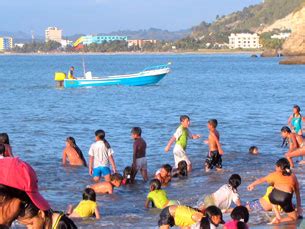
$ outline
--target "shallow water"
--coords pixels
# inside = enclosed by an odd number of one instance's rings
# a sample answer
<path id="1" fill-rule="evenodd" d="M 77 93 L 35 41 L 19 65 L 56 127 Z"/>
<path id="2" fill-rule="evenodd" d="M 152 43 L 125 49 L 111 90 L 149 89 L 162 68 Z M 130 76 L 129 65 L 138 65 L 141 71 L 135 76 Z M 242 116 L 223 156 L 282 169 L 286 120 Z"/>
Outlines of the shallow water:
<path id="1" fill-rule="evenodd" d="M 14 154 L 31 164 L 37 172 L 42 193 L 56 210 L 65 210 L 68 204 L 76 204 L 80 201 L 83 189 L 91 182 L 86 168 L 61 167 L 61 154 L 65 144 L 65 138 L 70 135 L 74 137 L 86 156 L 90 145 L 94 139 L 94 130 L 101 128 L 107 132 L 107 138 L 115 152 L 115 160 L 121 172 L 132 161 L 132 141 L 130 137 L 130 129 L 134 126 L 140 126 L 143 130 L 143 136 L 148 144 L 147 156 L 150 176 L 164 163 L 173 163 L 172 152 L 166 154 L 163 150 L 179 123 L 179 114 L 190 114 L 192 132 L 202 134 L 203 139 L 190 141 L 188 151 L 194 170 L 187 180 L 174 180 L 170 186 L 166 188 L 169 198 L 178 200 L 183 204 L 194 205 L 199 198 L 214 191 L 227 181 L 231 173 L 239 173 L 244 180 L 239 190 L 243 201 L 259 198 L 264 193 L 266 185 L 258 187 L 253 193 L 246 190 L 247 185 L 255 179 L 273 170 L 275 161 L 287 150 L 281 148 L 280 128 L 285 124 L 294 104 L 304 107 L 305 95 L 303 88 L 305 76 L 305 66 L 288 66 L 278 65 L 278 59 L 251 58 L 246 55 L 95 55 L 85 57 L 87 69 L 95 75 L 108 75 L 137 72 L 147 66 L 172 62 L 172 73 L 162 80 L 157 86 L 135 87 L 123 87 L 117 86 L 93 88 L 67 89 L 56 89 L 53 80 L 54 71 L 67 71 L 70 65 L 76 66 L 76 76 L 81 74 L 82 56 L 0 56 L 0 86 L 1 94 L 0 113 L 2 121 L 0 131 L 9 133 Z M 109 228 L 156 228 L 159 212 L 155 210 L 144 210 L 144 203 L 148 190 L 148 185 L 143 183 L 139 175 L 137 185 L 118 188 L 113 196 L 99 196 L 98 200 L 103 219 L 98 222 L 91 220 L 76 222 L 82 228 L 104 227 Z M 207 135 L 206 121 L 211 118 L 218 119 L 221 139 L 225 153 L 223 158 L 224 172 L 220 173 L 212 172 L 204 174 L 203 165 L 208 148 L 202 142 Z M 260 228 L 273 228 L 266 225 L 268 218 L 263 214 L 253 214 L 250 220 L 251 227 L 258 224 Z M 304 167 L 297 167 L 296 172 L 304 194 Z M 248 155 L 248 148 L 252 145 L 258 145 L 261 155 L 256 157 Z"/>

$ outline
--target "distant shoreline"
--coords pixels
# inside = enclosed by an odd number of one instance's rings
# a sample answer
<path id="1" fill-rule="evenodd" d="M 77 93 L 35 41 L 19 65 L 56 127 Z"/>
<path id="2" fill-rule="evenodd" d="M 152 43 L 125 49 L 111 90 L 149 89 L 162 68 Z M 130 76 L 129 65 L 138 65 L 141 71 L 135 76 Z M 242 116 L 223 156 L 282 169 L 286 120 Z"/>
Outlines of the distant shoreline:
<path id="1" fill-rule="evenodd" d="M 34 55 L 42 56 L 47 55 L 60 56 L 89 55 L 184 55 L 188 54 L 193 55 L 208 54 L 206 55 L 221 54 L 235 54 L 237 55 L 240 54 L 259 55 L 263 52 L 260 50 L 247 51 L 237 50 L 210 50 L 206 49 L 208 50 L 191 51 L 187 51 L 165 52 L 106 52 L 108 53 L 102 52 L 87 52 L 83 53 L 79 52 L 80 53 L 66 52 L 46 52 L 36 53 L 38 52 L 32 53 L 16 53 L 8 52 L 0 53 L 0 56 L 10 56 L 19 55 L 21 56 Z"/>

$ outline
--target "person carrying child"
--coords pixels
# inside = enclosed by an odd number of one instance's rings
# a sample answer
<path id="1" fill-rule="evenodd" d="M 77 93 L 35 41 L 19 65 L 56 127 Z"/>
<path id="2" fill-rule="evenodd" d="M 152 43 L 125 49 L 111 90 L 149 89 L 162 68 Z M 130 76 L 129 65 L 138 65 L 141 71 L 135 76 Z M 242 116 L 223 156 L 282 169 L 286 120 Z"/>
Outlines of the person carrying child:
<path id="1" fill-rule="evenodd" d="M 274 224 L 278 224 L 282 222 L 288 222 L 297 220 L 299 216 L 301 216 L 302 212 L 301 203 L 300 190 L 298 181 L 297 177 L 293 174 L 291 170 L 289 161 L 285 158 L 280 158 L 276 163 L 275 172 L 270 173 L 270 174 L 255 181 L 248 186 L 248 190 L 251 191 L 258 185 L 266 182 L 274 187 L 273 191 L 269 195 L 269 199 L 272 205 L 272 207 L 276 217 L 269 223 Z M 284 218 L 281 218 L 279 208 L 276 206 L 279 205 L 288 216 Z M 296 194 L 297 208 L 297 212 L 292 202 L 294 192 Z"/>
<path id="2" fill-rule="evenodd" d="M 117 188 L 121 186 L 123 178 L 122 175 L 118 173 L 113 173 L 115 174 L 110 175 L 110 181 L 106 181 L 93 184 L 94 185 L 88 186 L 91 188 L 98 194 L 113 194 L 114 187 L 116 187 Z"/>
<path id="3" fill-rule="evenodd" d="M 221 146 L 220 141 L 220 137 L 219 133 L 216 129 L 218 123 L 216 119 L 212 119 L 210 120 L 209 120 L 207 125 L 209 130 L 209 134 L 208 139 L 203 142 L 207 144 L 208 144 L 209 150 L 205 163 L 205 171 L 207 172 L 215 166 L 217 171 L 222 170 L 222 156 L 224 153 Z"/>
<path id="4" fill-rule="evenodd" d="M 197 139 L 201 137 L 200 135 L 196 134 L 197 135 L 192 135 L 189 129 L 188 129 L 190 125 L 190 120 L 189 116 L 185 115 L 181 115 L 183 116 L 180 116 L 180 125 L 173 136 L 169 141 L 166 147 L 165 148 L 165 152 L 167 152 L 170 150 L 171 146 L 175 141 L 176 143 L 173 151 L 176 169 L 178 167 L 178 163 L 183 160 L 187 162 L 188 166 L 188 171 L 189 173 L 192 169 L 192 165 L 186 153 L 188 139 Z"/>
<path id="5" fill-rule="evenodd" d="M 155 179 L 152 179 L 150 183 L 150 191 L 148 195 L 145 203 L 145 207 L 148 208 L 149 208 L 150 203 L 152 203 L 152 206 L 158 208 L 158 209 L 162 209 L 168 206 L 174 205 L 178 204 L 176 203 L 178 202 L 171 200 L 168 199 L 166 191 L 161 189 L 161 183 L 159 180 Z"/>
<path id="6" fill-rule="evenodd" d="M 164 164 L 155 174 L 155 179 L 158 179 L 161 183 L 162 186 L 167 186 L 171 180 L 172 176 L 171 174 L 172 172 L 172 166 L 168 164 Z"/>
<path id="7" fill-rule="evenodd" d="M 83 193 L 83 200 L 81 201 L 80 202 L 74 210 L 72 205 L 70 205 L 68 210 L 67 212 L 69 216 L 69 218 L 86 218 L 90 217 L 95 216 L 96 219 L 100 219 L 100 215 L 98 207 L 96 200 L 96 194 L 94 190 L 90 188 L 86 188 Z"/>
<path id="8" fill-rule="evenodd" d="M 105 138 L 105 132 L 102 130 L 97 130 L 95 133 L 95 138 L 96 142 L 91 145 L 89 152 L 89 174 L 94 177 L 92 178 L 95 182 L 99 181 L 101 176 L 103 176 L 105 180 L 106 181 L 110 181 L 110 176 L 111 172 L 109 166 L 109 162 L 111 165 L 114 173 L 116 173 L 116 167 L 115 162 L 113 156 L 114 153 L 110 145 Z"/>
<path id="9" fill-rule="evenodd" d="M 131 131 L 131 136 L 134 140 L 133 149 L 133 161 L 132 165 L 133 171 L 133 175 L 132 179 L 135 179 L 137 172 L 140 170 L 142 176 L 144 181 L 146 182 L 148 180 L 147 169 L 146 149 L 146 144 L 145 140 L 141 137 L 142 131 L 140 127 L 133 127 Z"/>

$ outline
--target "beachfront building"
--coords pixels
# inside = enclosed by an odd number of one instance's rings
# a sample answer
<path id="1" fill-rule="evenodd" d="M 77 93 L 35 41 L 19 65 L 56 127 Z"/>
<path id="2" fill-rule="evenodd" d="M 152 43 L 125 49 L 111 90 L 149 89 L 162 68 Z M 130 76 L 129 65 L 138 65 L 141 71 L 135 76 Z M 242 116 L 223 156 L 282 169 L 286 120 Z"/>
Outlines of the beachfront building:
<path id="1" fill-rule="evenodd" d="M 63 42 L 62 41 L 62 30 L 57 28 L 58 27 L 48 27 L 45 31 L 45 42 L 51 41 L 55 41 L 59 43 Z"/>
<path id="2" fill-rule="evenodd" d="M 157 42 L 157 40 L 144 40 L 140 39 L 142 40 L 128 40 L 128 47 L 137 47 L 141 48 L 146 44 L 156 44 Z"/>
<path id="3" fill-rule="evenodd" d="M 5 51 L 9 50 L 13 48 L 13 38 L 11 37 L 0 37 L 0 51 Z"/>
<path id="4" fill-rule="evenodd" d="M 256 49 L 261 47 L 260 43 L 259 42 L 259 35 L 255 33 L 254 34 L 248 33 L 240 33 L 236 34 L 232 33 L 229 37 L 229 48 L 232 49 Z"/>
<path id="5" fill-rule="evenodd" d="M 275 34 L 271 36 L 271 39 L 277 39 L 284 40 L 290 37 L 291 33 L 278 33 L 280 34 Z"/>

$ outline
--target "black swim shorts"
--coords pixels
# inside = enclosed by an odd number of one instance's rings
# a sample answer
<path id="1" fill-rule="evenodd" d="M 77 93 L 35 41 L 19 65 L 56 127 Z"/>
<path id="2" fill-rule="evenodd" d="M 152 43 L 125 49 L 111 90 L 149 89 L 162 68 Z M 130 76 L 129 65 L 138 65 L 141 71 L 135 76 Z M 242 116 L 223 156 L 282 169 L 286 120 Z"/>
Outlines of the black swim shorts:
<path id="1" fill-rule="evenodd" d="M 217 150 L 215 151 L 210 151 L 207 156 L 205 163 L 208 168 L 209 169 L 213 169 L 211 168 L 215 167 L 219 169 L 223 168 L 222 167 L 222 158 L 218 151 Z"/>
<path id="2" fill-rule="evenodd" d="M 169 225 L 171 227 L 175 226 L 175 224 L 174 217 L 172 217 L 169 211 L 169 207 L 167 207 L 163 209 L 160 214 L 160 218 L 158 222 L 158 226 L 160 227 L 164 225 Z"/>
<path id="3" fill-rule="evenodd" d="M 275 205 L 279 205 L 283 210 L 284 212 L 289 213 L 294 211 L 295 210 L 293 205 L 292 202 L 293 195 L 290 193 L 285 192 L 274 188 L 270 194 L 269 197 L 270 202 Z"/>

